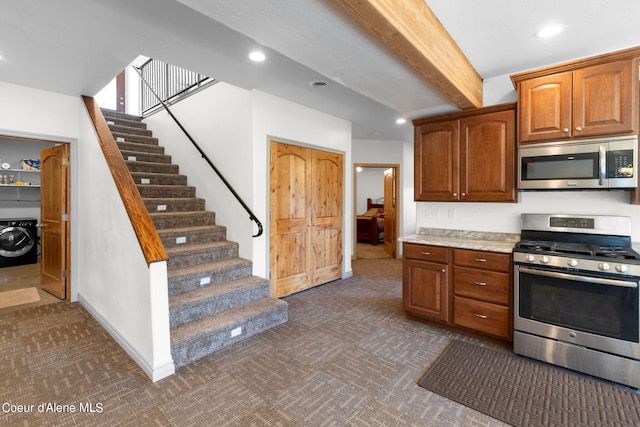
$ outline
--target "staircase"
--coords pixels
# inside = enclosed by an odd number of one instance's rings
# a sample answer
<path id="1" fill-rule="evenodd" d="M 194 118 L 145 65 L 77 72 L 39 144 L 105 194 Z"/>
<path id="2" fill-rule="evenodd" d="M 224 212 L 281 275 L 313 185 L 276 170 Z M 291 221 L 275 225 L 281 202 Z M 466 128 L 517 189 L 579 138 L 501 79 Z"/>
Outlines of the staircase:
<path id="1" fill-rule="evenodd" d="M 205 200 L 196 197 L 196 188 L 187 185 L 187 176 L 179 174 L 179 166 L 174 164 L 140 118 L 108 110 L 101 110 L 117 143 L 168 254 L 168 284 L 172 355 L 176 369 L 239 341 L 287 321 L 287 303 L 271 297 L 269 280 L 252 275 L 252 262 L 238 257 L 238 243 L 226 240 L 226 228 L 215 224 L 215 212 L 205 211 Z"/>

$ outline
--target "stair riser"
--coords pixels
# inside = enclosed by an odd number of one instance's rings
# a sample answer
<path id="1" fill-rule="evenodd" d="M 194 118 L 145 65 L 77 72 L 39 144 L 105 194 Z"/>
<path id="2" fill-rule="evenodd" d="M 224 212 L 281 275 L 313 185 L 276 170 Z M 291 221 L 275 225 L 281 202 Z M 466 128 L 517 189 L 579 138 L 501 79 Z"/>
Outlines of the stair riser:
<path id="1" fill-rule="evenodd" d="M 253 301 L 270 296 L 270 287 L 267 281 L 255 287 L 238 289 L 234 292 L 215 298 L 207 299 L 203 299 L 191 304 L 177 308 L 170 308 L 170 327 L 174 327 L 211 315 L 246 304 Z"/>
<path id="2" fill-rule="evenodd" d="M 160 238 L 166 250 L 176 247 L 180 247 L 190 243 L 192 245 L 197 244 L 201 244 L 218 242 L 226 240 L 226 228 L 221 227 L 217 227 L 210 230 L 203 230 L 199 229 L 195 231 L 186 230 L 178 232 L 165 233 L 159 232 Z"/>
<path id="3" fill-rule="evenodd" d="M 141 117 L 132 115 L 130 114 L 122 113 L 111 110 L 102 110 L 102 112 L 106 120 L 110 120 L 112 118 L 128 120 L 133 121 L 141 122 Z"/>
<path id="4" fill-rule="evenodd" d="M 194 198 L 196 191 L 195 187 L 183 186 L 162 186 L 142 185 L 137 186 L 142 198 Z"/>
<path id="5" fill-rule="evenodd" d="M 164 200 L 160 199 L 143 199 L 146 207 L 149 212 L 180 212 L 203 211 L 205 210 L 205 203 L 204 199 L 192 198 L 194 199 L 182 199 L 178 200 L 174 199 L 168 199 Z"/>
<path id="6" fill-rule="evenodd" d="M 146 123 L 140 121 L 130 120 L 119 118 L 113 117 L 109 117 L 105 115 L 105 119 L 109 125 L 114 125 L 126 127 L 133 128 L 147 129 Z"/>
<path id="7" fill-rule="evenodd" d="M 164 155 L 164 147 L 158 145 L 148 144 L 144 144 L 128 142 L 117 142 L 118 147 L 120 151 L 135 152 L 142 153 L 142 152 L 154 154 Z"/>
<path id="8" fill-rule="evenodd" d="M 178 228 L 183 227 L 191 227 L 215 225 L 215 214 L 209 211 L 193 214 L 188 217 L 173 215 L 171 213 L 163 214 L 151 214 L 153 224 L 154 224 L 157 229 Z"/>
<path id="9" fill-rule="evenodd" d="M 125 160 L 132 161 L 151 162 L 155 163 L 170 164 L 171 162 L 171 156 L 163 154 L 157 154 L 141 152 L 133 152 L 129 151 L 121 150 L 122 155 Z"/>
<path id="10" fill-rule="evenodd" d="M 199 265 L 238 257 L 238 248 L 237 244 L 230 244 L 224 246 L 212 248 L 208 248 L 204 250 L 194 250 L 187 253 L 173 254 L 169 252 L 169 260 L 167 266 L 169 271 L 181 268 L 190 267 Z"/>
<path id="11" fill-rule="evenodd" d="M 143 136 L 139 135 L 135 135 L 123 133 L 113 132 L 114 139 L 118 142 L 118 138 L 122 140 L 119 142 L 130 142 L 151 145 L 158 145 L 158 139 L 154 137 Z"/>
<path id="12" fill-rule="evenodd" d="M 176 295 L 183 292 L 186 292 L 201 288 L 201 284 L 203 280 L 208 281 L 204 286 L 214 285 L 225 282 L 249 277 L 252 273 L 252 266 L 250 262 L 246 264 L 227 269 L 223 269 L 212 271 L 204 271 L 192 276 L 184 277 L 179 277 L 169 278 L 168 282 L 169 286 L 168 291 L 169 295 Z"/>
<path id="13" fill-rule="evenodd" d="M 169 174 L 159 174 L 139 172 L 132 172 L 132 176 L 136 184 L 143 185 L 187 185 L 187 178 L 185 175 Z M 142 184 L 142 180 L 146 180 L 144 184 Z"/>
<path id="14" fill-rule="evenodd" d="M 270 310 L 259 315 L 234 324 L 189 342 L 184 342 L 177 346 L 172 345 L 172 355 L 176 368 L 183 366 L 242 340 L 283 323 L 287 322 L 287 309 L 286 305 L 279 305 Z M 238 327 L 242 327 L 242 334 L 231 338 L 231 331 Z"/>
<path id="15" fill-rule="evenodd" d="M 154 173 L 165 174 L 179 174 L 179 166 L 174 164 L 167 164 L 151 163 L 135 161 L 127 161 L 125 158 L 125 163 L 130 172 Z"/>
<path id="16" fill-rule="evenodd" d="M 109 125 L 109 129 L 110 129 L 112 133 L 122 133 L 132 135 L 137 135 L 151 137 L 152 135 L 152 131 L 146 129 L 134 127 L 128 127 L 115 124 Z"/>

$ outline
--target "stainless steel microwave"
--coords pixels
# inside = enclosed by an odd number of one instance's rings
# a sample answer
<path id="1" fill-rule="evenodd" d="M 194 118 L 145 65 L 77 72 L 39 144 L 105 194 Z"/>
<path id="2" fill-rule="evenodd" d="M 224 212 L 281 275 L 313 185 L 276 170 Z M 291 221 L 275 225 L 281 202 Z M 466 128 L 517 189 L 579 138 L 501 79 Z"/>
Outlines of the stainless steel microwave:
<path id="1" fill-rule="evenodd" d="M 638 136 L 627 136 L 579 141 L 573 141 L 533 144 L 521 146 L 518 150 L 518 188 L 522 190 L 597 189 L 613 189 L 636 188 L 638 184 L 637 170 L 638 158 Z"/>

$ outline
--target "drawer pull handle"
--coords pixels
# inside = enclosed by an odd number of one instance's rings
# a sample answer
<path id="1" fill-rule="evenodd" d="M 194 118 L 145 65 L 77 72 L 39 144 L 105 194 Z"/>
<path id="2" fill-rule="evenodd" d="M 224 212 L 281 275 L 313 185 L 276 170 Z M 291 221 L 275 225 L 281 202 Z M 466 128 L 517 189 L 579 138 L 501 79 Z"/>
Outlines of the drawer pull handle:
<path id="1" fill-rule="evenodd" d="M 473 283 L 476 285 L 481 286 L 485 286 L 488 284 L 485 282 L 481 282 L 475 281 Z"/>
<path id="2" fill-rule="evenodd" d="M 424 251 L 420 253 L 423 255 L 431 255 L 431 253 L 429 252 L 424 252 Z"/>
<path id="3" fill-rule="evenodd" d="M 474 313 L 474 317 L 475 316 L 482 319 L 486 319 L 489 317 L 486 315 L 475 313 Z"/>
<path id="4" fill-rule="evenodd" d="M 479 262 L 484 262 L 488 261 L 486 259 L 478 258 L 474 258 L 474 261 Z"/>

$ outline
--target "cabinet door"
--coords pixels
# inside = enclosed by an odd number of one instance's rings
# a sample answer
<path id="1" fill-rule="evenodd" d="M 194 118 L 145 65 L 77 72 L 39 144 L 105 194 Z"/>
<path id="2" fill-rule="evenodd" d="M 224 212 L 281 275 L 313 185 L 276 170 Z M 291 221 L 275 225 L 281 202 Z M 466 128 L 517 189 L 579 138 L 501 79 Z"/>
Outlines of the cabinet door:
<path id="1" fill-rule="evenodd" d="M 574 94 L 573 133 L 574 137 L 590 136 L 623 133 L 634 133 L 638 131 L 637 79 L 637 68 L 632 60 L 626 60 L 584 68 L 574 72 L 573 89 Z"/>
<path id="2" fill-rule="evenodd" d="M 416 127 L 415 131 L 414 158 L 414 192 L 415 201 L 450 201 L 459 199 L 459 120 L 453 120 L 444 122 L 426 124 Z"/>
<path id="3" fill-rule="evenodd" d="M 403 308 L 406 312 L 426 318 L 441 321 L 448 322 L 449 318 L 448 301 L 449 297 L 448 286 L 448 273 L 446 264 L 427 263 L 428 262 L 405 259 L 403 262 Z"/>
<path id="4" fill-rule="evenodd" d="M 461 140 L 460 201 L 517 201 L 515 174 L 515 111 L 511 110 L 481 115 L 462 119 L 460 135 Z"/>
<path id="5" fill-rule="evenodd" d="M 519 87 L 518 122 L 520 142 L 533 142 L 547 140 L 556 140 L 567 139 L 571 137 L 572 101 L 572 72 L 566 72 L 522 81 Z"/>

